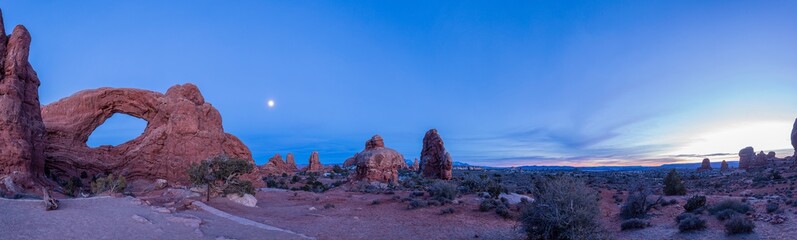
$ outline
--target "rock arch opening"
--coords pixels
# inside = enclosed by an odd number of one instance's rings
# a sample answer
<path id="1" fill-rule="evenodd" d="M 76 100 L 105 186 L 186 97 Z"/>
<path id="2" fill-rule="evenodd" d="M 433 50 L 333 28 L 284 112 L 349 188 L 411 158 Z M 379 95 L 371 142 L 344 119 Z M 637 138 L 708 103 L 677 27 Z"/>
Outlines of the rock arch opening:
<path id="1" fill-rule="evenodd" d="M 105 145 L 117 146 L 132 140 L 142 135 L 144 132 L 148 122 L 140 118 L 134 117 L 130 115 L 122 113 L 114 113 L 111 117 L 107 119 L 90 134 L 86 143 L 88 147 L 93 148 Z"/>

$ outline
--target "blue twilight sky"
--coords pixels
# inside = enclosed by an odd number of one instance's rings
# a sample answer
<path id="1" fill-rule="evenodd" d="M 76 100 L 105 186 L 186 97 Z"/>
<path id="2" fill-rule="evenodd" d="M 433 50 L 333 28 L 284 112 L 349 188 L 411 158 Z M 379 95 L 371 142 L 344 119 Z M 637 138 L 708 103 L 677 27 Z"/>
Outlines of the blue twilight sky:
<path id="1" fill-rule="evenodd" d="M 275 153 L 294 152 L 300 165 L 317 149 L 324 163 L 338 163 L 362 149 L 368 137 L 381 133 L 387 146 L 396 149 L 410 159 L 419 156 L 423 135 L 429 128 L 438 128 L 454 161 L 493 166 L 534 165 L 656 165 L 670 162 L 697 161 L 705 155 L 730 159 L 741 148 L 750 145 L 762 150 L 791 149 L 788 135 L 797 112 L 797 1 L 786 1 L 20 1 L 0 3 L 8 32 L 15 24 L 24 24 L 33 35 L 30 60 L 42 81 L 39 97 L 44 105 L 82 90 L 107 86 L 143 88 L 163 92 L 174 84 L 194 82 L 223 116 L 225 130 L 241 138 L 261 164 Z M 89 145 L 122 143 L 140 134 L 146 124 L 136 119 L 114 117 L 93 134 Z M 270 110 L 265 104 L 271 98 L 277 105 Z"/>

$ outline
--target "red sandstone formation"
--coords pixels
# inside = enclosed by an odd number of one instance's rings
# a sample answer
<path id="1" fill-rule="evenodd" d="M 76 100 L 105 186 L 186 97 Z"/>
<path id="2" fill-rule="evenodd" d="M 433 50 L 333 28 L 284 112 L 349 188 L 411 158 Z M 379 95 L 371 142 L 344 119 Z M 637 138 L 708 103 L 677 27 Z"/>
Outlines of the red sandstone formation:
<path id="1" fill-rule="evenodd" d="M 309 163 L 307 167 L 303 169 L 303 171 L 308 172 L 324 172 L 324 167 L 321 163 L 319 159 L 318 153 L 315 150 L 311 155 L 309 159 Z"/>
<path id="2" fill-rule="evenodd" d="M 3 69 L 0 74 L 0 191 L 12 193 L 30 190 L 44 181 L 43 177 L 45 162 L 43 153 L 45 145 L 43 136 L 45 132 L 41 117 L 40 105 L 38 97 L 38 89 L 40 82 L 36 73 L 28 61 L 31 37 L 25 26 L 17 25 L 10 36 L 6 35 L 1 12 L 0 13 L 0 65 Z"/>
<path id="3" fill-rule="evenodd" d="M 720 172 L 724 172 L 729 170 L 728 162 L 727 164 L 726 160 L 723 160 L 721 164 Z"/>
<path id="4" fill-rule="evenodd" d="M 276 174 L 291 173 L 295 172 L 287 162 L 283 161 L 280 154 L 275 154 L 267 163 L 263 165 L 258 167 L 258 174 L 262 176 L 263 175 Z M 288 157 L 292 159 L 293 155 L 289 153 Z"/>
<path id="5" fill-rule="evenodd" d="M 708 171 L 713 169 L 710 164 L 710 160 L 708 158 L 704 158 L 701 165 L 697 170 L 698 171 Z"/>
<path id="6" fill-rule="evenodd" d="M 797 119 L 795 119 L 795 124 L 794 122 L 793 128 L 791 134 L 791 143 L 794 149 L 794 151 L 793 160 L 794 158 L 796 162 L 797 160 Z"/>
<path id="7" fill-rule="evenodd" d="M 766 155 L 763 151 L 761 151 L 755 156 L 754 165 L 756 167 L 766 166 L 768 163 Z"/>
<path id="8" fill-rule="evenodd" d="M 353 180 L 359 180 L 385 182 L 394 182 L 398 181 L 398 170 L 406 167 L 403 156 L 396 151 L 385 147 L 382 137 L 378 135 L 375 135 L 365 143 L 365 149 L 345 161 L 344 167 L 356 166 L 356 172 L 351 175 Z"/>
<path id="9" fill-rule="evenodd" d="M 450 155 L 445 149 L 443 141 L 436 129 L 430 129 L 425 135 L 423 139 L 423 147 L 421 153 L 420 171 L 423 177 L 434 178 L 449 180 L 452 178 L 453 161 Z"/>
<path id="10" fill-rule="evenodd" d="M 224 154 L 231 157 L 245 159 L 254 164 L 250 151 L 239 139 L 223 131 L 221 115 L 215 108 L 205 101 L 198 88 L 191 84 L 173 86 L 164 94 L 145 90 L 122 88 L 103 88 L 81 91 L 42 108 L 42 115 L 46 129 L 47 147 L 45 153 L 48 168 L 52 174 L 59 176 L 76 176 L 84 170 L 89 174 L 106 173 L 124 174 L 129 179 L 166 179 L 170 181 L 187 181 L 185 172 L 189 165 L 214 156 Z M 85 144 L 89 136 L 100 124 L 116 113 L 122 113 L 146 120 L 148 124 L 143 134 L 132 140 L 117 146 L 102 146 L 92 149 Z"/>
<path id="11" fill-rule="evenodd" d="M 419 160 L 416 158 L 415 158 L 412 165 L 411 170 L 414 171 L 418 171 L 420 169 Z"/>
<path id="12" fill-rule="evenodd" d="M 298 172 L 299 170 L 295 162 L 294 156 L 292 153 L 288 153 L 286 157 L 287 168 L 289 171 L 290 172 Z"/>
<path id="13" fill-rule="evenodd" d="M 767 161 L 772 161 L 777 160 L 776 153 L 773 151 L 771 151 L 767 153 L 766 157 Z"/>
<path id="14" fill-rule="evenodd" d="M 747 147 L 740 150 L 739 155 L 739 169 L 748 169 L 754 166 L 754 160 L 755 152 L 753 148 L 754 147 Z"/>

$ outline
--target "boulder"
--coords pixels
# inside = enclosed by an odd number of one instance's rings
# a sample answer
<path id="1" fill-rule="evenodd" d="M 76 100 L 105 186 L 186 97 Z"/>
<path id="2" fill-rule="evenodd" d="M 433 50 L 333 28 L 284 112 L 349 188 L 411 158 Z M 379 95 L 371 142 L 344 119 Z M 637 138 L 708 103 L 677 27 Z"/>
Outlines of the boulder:
<path id="1" fill-rule="evenodd" d="M 753 148 L 754 147 L 747 147 L 742 149 L 741 149 L 739 153 L 739 169 L 748 169 L 754 166 L 754 160 L 755 152 Z"/>
<path id="2" fill-rule="evenodd" d="M 303 169 L 303 171 L 308 172 L 324 172 L 324 168 L 323 164 L 320 163 L 318 152 L 314 151 L 313 151 L 308 161 L 308 166 Z"/>
<path id="3" fill-rule="evenodd" d="M 507 199 L 507 203 L 512 204 L 518 204 L 524 201 L 532 202 L 535 200 L 534 199 L 528 196 L 515 193 L 500 193 L 499 197 L 497 198 L 501 199 L 503 198 Z"/>
<path id="4" fill-rule="evenodd" d="M 2 18 L 2 12 L 0 12 L 0 66 L 2 70 L 0 74 L 0 177 L 5 183 L 0 187 L 2 191 L 10 194 L 29 191 L 38 194 L 42 192 L 36 190 L 44 181 L 45 157 L 43 153 L 46 147 L 44 139 L 45 128 L 42 119 L 38 94 L 39 80 L 36 73 L 28 61 L 31 40 L 31 36 L 25 27 L 18 24 L 7 37 Z"/>
<path id="5" fill-rule="evenodd" d="M 173 182 L 187 182 L 188 178 L 186 171 L 191 164 L 220 155 L 247 160 L 254 165 L 250 150 L 236 137 L 223 131 L 221 115 L 213 106 L 205 101 L 198 88 L 192 84 L 171 86 L 165 94 L 146 90 L 123 88 L 102 88 L 82 91 L 43 107 L 42 116 L 46 129 L 47 148 L 44 152 L 48 168 L 52 174 L 62 179 L 67 179 L 83 171 L 93 175 L 100 173 L 112 173 L 126 176 L 127 180 L 146 179 L 163 179 Z M 116 146 L 103 146 L 92 148 L 86 145 L 89 136 L 99 125 L 116 113 L 122 113 L 148 121 L 147 126 L 142 134 L 134 139 Z"/>
<path id="6" fill-rule="evenodd" d="M 168 181 L 164 179 L 156 179 L 154 183 L 154 188 L 157 190 L 163 189 L 163 188 L 167 187 L 168 183 Z"/>
<path id="7" fill-rule="evenodd" d="M 700 167 L 696 170 L 699 171 L 708 171 L 712 170 L 712 168 L 710 164 L 710 160 L 708 158 L 704 158 L 702 162 Z"/>
<path id="8" fill-rule="evenodd" d="M 723 171 L 727 171 L 729 170 L 729 166 L 727 162 L 725 161 L 727 160 L 723 160 L 721 163 L 721 166 L 720 171 L 725 172 Z"/>
<path id="9" fill-rule="evenodd" d="M 365 149 L 345 161 L 344 167 L 356 166 L 355 172 L 351 175 L 352 179 L 357 181 L 362 180 L 373 182 L 373 181 L 385 183 L 398 181 L 398 171 L 406 166 L 406 162 L 404 162 L 404 157 L 395 150 L 385 147 L 382 137 L 378 135 L 375 135 L 365 143 Z"/>
<path id="10" fill-rule="evenodd" d="M 430 129 L 425 135 L 423 139 L 423 147 L 421 152 L 420 165 L 420 171 L 423 177 L 450 180 L 452 176 L 453 161 L 450 155 L 446 150 L 442 139 L 436 129 Z"/>
<path id="11" fill-rule="evenodd" d="M 238 194 L 230 194 L 226 197 L 230 200 L 236 203 L 249 207 L 256 207 L 256 205 L 258 201 L 253 195 L 249 194 L 245 194 L 242 196 Z"/>

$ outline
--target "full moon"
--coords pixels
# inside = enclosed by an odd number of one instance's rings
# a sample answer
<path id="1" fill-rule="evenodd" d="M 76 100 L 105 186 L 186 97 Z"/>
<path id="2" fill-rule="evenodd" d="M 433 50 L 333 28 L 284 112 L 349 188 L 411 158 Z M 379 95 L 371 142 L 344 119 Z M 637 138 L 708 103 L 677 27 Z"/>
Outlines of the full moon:
<path id="1" fill-rule="evenodd" d="M 269 108 L 273 108 L 275 105 L 275 104 L 274 100 L 269 100 L 268 99 L 267 104 Z"/>

